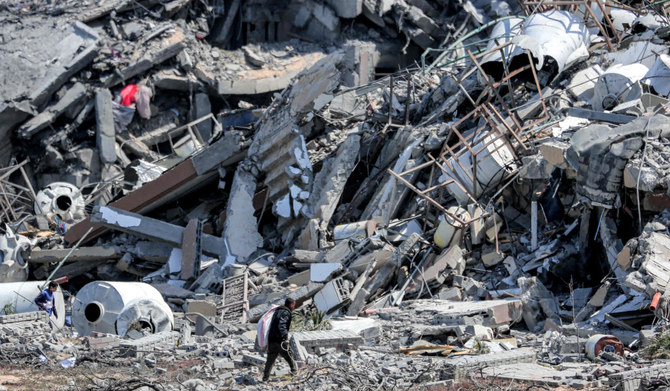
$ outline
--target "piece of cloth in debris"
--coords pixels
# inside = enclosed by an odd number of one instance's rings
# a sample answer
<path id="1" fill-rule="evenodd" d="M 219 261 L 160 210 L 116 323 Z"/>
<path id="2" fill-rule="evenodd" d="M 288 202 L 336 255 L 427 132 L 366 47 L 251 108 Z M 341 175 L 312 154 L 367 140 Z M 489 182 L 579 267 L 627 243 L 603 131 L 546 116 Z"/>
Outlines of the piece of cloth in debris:
<path id="1" fill-rule="evenodd" d="M 135 112 L 135 108 L 131 106 L 131 107 L 124 106 L 116 102 L 112 102 L 113 106 L 113 113 L 115 129 L 116 133 L 120 133 L 127 130 L 127 126 L 129 125 L 133 118 Z"/>
<path id="2" fill-rule="evenodd" d="M 128 107 L 136 102 L 136 94 L 139 87 L 135 84 L 130 84 L 123 88 L 120 93 L 121 99 L 122 97 L 121 104 L 124 106 Z"/>
<path id="3" fill-rule="evenodd" d="M 566 159 L 577 171 L 577 193 L 596 206 L 611 208 L 616 206 L 617 197 L 622 184 L 624 168 L 629 159 L 643 146 L 646 135 L 651 139 L 662 137 L 666 138 L 670 137 L 670 118 L 660 114 L 652 117 L 643 117 L 617 127 L 613 128 L 603 124 L 594 124 L 579 130 L 571 137 L 571 145 L 566 154 Z"/>
<path id="4" fill-rule="evenodd" d="M 136 100 L 136 109 L 141 118 L 148 119 L 152 116 L 151 115 L 150 101 L 153 94 L 150 88 L 145 85 L 140 85 L 138 90 L 135 96 Z"/>

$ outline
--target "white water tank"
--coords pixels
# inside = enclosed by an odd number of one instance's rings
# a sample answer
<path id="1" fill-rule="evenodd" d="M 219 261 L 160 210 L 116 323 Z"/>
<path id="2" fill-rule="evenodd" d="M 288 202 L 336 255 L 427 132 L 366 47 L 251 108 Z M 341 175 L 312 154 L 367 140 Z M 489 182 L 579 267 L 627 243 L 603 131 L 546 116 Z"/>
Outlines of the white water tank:
<path id="1" fill-rule="evenodd" d="M 72 310 L 72 319 L 74 327 L 81 336 L 87 336 L 94 332 L 110 333 L 124 336 L 128 330 L 137 327 L 150 330 L 154 333 L 173 329 L 174 323 L 173 313 L 158 290 L 146 283 L 132 282 L 118 282 L 96 281 L 86 285 L 77 293 Z"/>
<path id="2" fill-rule="evenodd" d="M 47 281 L 25 281 L 21 282 L 0 283 L 0 312 L 8 305 L 13 308 L 14 313 L 21 313 L 41 311 L 33 301 L 41 291 L 40 287 L 45 286 Z M 60 329 L 64 326 L 65 316 L 65 308 L 63 294 L 60 287 L 54 294 L 56 315 L 51 317 L 52 322 Z"/>

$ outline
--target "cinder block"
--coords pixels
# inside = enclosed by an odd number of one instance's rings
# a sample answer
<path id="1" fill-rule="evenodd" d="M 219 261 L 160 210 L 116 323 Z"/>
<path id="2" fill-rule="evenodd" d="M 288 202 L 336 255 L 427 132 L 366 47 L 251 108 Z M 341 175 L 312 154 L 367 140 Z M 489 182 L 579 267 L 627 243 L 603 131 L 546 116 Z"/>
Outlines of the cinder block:
<path id="1" fill-rule="evenodd" d="M 610 385 L 610 389 L 615 389 L 625 391 L 636 391 L 640 389 L 642 379 L 646 379 L 664 374 L 666 374 L 670 369 L 670 363 L 665 363 L 651 366 L 649 367 L 616 373 L 609 375 Z"/>
<path id="2" fill-rule="evenodd" d="M 30 321 L 43 321 L 44 323 L 48 323 L 48 316 L 46 312 L 42 311 L 36 311 L 32 312 L 18 313 L 6 315 L 0 315 L 0 324 L 7 324 L 23 322 Z"/>
<path id="3" fill-rule="evenodd" d="M 242 358 L 243 362 L 252 365 L 259 366 L 263 367 L 265 364 L 265 359 L 262 357 L 258 355 L 252 354 L 244 354 Z"/>
<path id="4" fill-rule="evenodd" d="M 121 343 L 122 352 L 125 357 L 139 357 L 144 353 L 163 348 L 171 348 L 175 347 L 180 337 L 180 333 L 175 331 L 164 331 L 159 333 L 153 334 L 136 340 L 128 341 Z"/>

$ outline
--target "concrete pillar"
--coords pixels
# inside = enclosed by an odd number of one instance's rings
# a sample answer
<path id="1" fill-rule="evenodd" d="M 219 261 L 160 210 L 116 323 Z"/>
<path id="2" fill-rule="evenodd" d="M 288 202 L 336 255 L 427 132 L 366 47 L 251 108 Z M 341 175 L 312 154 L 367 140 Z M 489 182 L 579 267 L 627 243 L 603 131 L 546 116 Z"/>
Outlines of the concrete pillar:
<path id="1" fill-rule="evenodd" d="M 113 164 L 116 160 L 116 153 L 115 132 L 112 102 L 112 93 L 107 89 L 99 89 L 96 93 L 95 101 L 96 107 L 96 120 L 97 128 L 96 141 L 99 152 L 100 160 L 102 165 Z"/>

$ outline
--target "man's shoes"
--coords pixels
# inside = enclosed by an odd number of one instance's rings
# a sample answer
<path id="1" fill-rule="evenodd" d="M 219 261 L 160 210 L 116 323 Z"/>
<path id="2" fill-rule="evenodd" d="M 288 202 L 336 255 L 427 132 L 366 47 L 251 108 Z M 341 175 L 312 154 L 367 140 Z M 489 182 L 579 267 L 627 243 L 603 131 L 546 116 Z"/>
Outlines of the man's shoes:
<path id="1" fill-rule="evenodd" d="M 269 377 L 267 377 L 263 376 L 262 381 L 263 383 L 264 381 L 264 383 L 269 381 Z"/>

